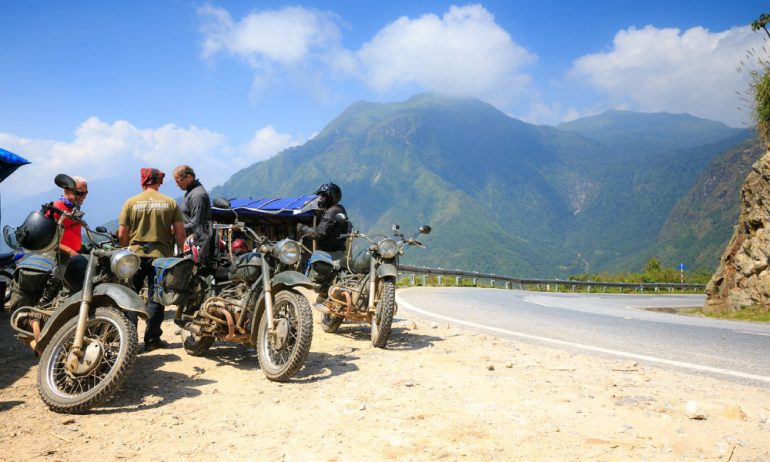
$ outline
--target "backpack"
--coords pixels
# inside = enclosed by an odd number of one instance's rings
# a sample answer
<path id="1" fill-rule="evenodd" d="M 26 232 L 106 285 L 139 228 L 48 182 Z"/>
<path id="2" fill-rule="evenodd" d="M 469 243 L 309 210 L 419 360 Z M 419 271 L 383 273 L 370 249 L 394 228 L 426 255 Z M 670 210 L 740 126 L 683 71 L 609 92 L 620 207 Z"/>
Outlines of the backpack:
<path id="1" fill-rule="evenodd" d="M 189 258 L 167 257 L 155 259 L 152 263 L 155 270 L 153 301 L 163 305 L 184 305 L 187 301 L 190 282 L 193 274 L 194 266 L 194 261 Z"/>
<path id="2" fill-rule="evenodd" d="M 38 301 L 42 295 L 48 281 L 52 276 L 54 265 L 53 261 L 41 255 L 33 255 L 27 256 L 19 261 L 13 276 L 11 298 L 9 302 L 9 307 L 12 311 L 22 306 L 34 306 Z"/>

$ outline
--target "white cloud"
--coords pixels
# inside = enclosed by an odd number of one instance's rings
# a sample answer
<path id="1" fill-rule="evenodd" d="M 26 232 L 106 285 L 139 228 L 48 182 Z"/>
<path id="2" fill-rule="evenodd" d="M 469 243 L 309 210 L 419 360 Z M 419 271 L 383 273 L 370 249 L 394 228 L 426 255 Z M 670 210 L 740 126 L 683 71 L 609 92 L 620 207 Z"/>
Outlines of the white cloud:
<path id="1" fill-rule="evenodd" d="M 204 57 L 210 58 L 220 53 L 227 53 L 242 58 L 254 71 L 254 88 L 261 91 L 280 80 L 291 79 L 322 99 L 328 97 L 331 79 L 356 78 L 377 91 L 386 91 L 401 86 L 415 86 L 423 90 L 483 98 L 495 103 L 505 103 L 526 89 L 530 77 L 520 70 L 535 61 L 535 56 L 514 42 L 509 34 L 496 23 L 493 15 L 480 5 L 453 6 L 441 17 L 431 14 L 414 19 L 402 17 L 387 25 L 356 52 L 342 47 L 340 20 L 336 14 L 299 7 L 254 11 L 236 21 L 225 9 L 208 5 L 199 9 L 202 25 Z"/>
<path id="2" fill-rule="evenodd" d="M 536 57 L 514 42 L 508 33 L 495 22 L 493 15 L 480 5 L 471 5 L 462 7 L 453 6 L 441 17 L 431 14 L 415 19 L 401 17 L 384 28 L 358 52 L 368 84 L 376 89 L 383 90 L 397 85 L 415 83 L 428 90 L 494 99 L 507 98 L 523 90 L 530 78 L 519 70 L 534 61 Z"/>
<path id="3" fill-rule="evenodd" d="M 742 104 L 735 92 L 746 90 L 745 77 L 736 72 L 741 60 L 745 58 L 746 50 L 761 43 L 763 37 L 746 27 L 736 27 L 723 32 L 712 32 L 701 27 L 694 27 L 683 32 L 674 28 L 660 29 L 649 25 L 641 29 L 631 28 L 617 32 L 611 50 L 584 56 L 576 60 L 568 75 L 573 78 L 583 80 L 609 97 L 608 107 L 626 103 L 634 110 L 654 111 L 685 112 L 702 117 L 724 121 L 737 127 L 747 120 L 748 111 L 736 109 Z"/>
<path id="4" fill-rule="evenodd" d="M 208 58 L 220 52 L 226 52 L 240 57 L 261 72 L 268 72 L 271 65 L 295 66 L 304 65 L 306 60 L 311 59 L 329 60 L 333 61 L 342 60 L 341 66 L 345 68 L 349 59 L 340 45 L 341 33 L 336 15 L 298 6 L 285 7 L 277 10 L 268 10 L 254 11 L 237 21 L 224 9 L 207 5 L 200 8 L 198 12 L 202 20 L 201 30 L 204 34 L 203 55 Z"/>
<path id="5" fill-rule="evenodd" d="M 271 125 L 269 125 L 257 131 L 252 139 L 245 147 L 244 151 L 248 153 L 253 162 L 267 159 L 273 156 L 279 152 L 289 147 L 301 144 L 302 140 L 293 138 L 291 135 L 278 133 Z"/>
<path id="6" fill-rule="evenodd" d="M 125 121 L 118 121 L 110 124 L 92 116 L 76 128 L 73 142 L 22 138 L 6 133 L 0 133 L 0 146 L 30 160 L 31 164 L 20 168 L 3 182 L 3 201 L 13 200 L 34 195 L 51 189 L 54 176 L 59 173 L 82 176 L 90 180 L 126 175 L 138 175 L 140 167 L 156 167 L 170 175 L 174 167 L 182 163 L 191 165 L 209 188 L 222 183 L 238 170 L 260 160 L 266 159 L 284 148 L 300 142 L 289 135 L 278 133 L 271 125 L 259 130 L 252 141 L 244 146 L 231 146 L 224 135 L 196 127 L 181 128 L 171 124 L 152 129 L 140 129 Z"/>

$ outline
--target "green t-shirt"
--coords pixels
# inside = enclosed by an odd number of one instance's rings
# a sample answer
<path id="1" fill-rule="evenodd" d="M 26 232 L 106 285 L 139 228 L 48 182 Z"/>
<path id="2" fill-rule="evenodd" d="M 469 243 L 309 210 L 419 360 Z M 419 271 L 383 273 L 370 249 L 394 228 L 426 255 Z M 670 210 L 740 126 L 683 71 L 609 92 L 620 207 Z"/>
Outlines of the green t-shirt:
<path id="1" fill-rule="evenodd" d="M 182 222 L 182 216 L 176 201 L 169 197 L 152 189 L 147 189 L 141 193 L 126 200 L 119 215 L 119 225 L 129 227 L 129 248 L 140 256 L 145 257 L 165 257 L 172 256 L 175 240 L 171 226 L 176 222 Z M 142 249 L 142 245 L 147 243 L 155 244 L 153 250 L 146 254 Z"/>

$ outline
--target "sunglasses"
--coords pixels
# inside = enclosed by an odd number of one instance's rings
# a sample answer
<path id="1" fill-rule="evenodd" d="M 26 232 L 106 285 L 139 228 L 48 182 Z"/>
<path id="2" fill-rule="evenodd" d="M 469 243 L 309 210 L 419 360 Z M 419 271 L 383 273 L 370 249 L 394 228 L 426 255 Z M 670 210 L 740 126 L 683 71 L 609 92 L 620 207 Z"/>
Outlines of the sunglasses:
<path id="1" fill-rule="evenodd" d="M 79 197 L 86 196 L 88 193 L 88 191 L 73 191 L 74 195 Z"/>

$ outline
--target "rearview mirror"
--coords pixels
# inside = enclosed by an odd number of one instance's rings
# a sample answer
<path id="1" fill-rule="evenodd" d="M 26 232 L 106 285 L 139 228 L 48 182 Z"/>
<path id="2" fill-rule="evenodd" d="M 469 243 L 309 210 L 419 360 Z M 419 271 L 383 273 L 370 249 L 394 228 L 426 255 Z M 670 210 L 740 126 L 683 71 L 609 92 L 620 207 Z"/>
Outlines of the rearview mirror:
<path id="1" fill-rule="evenodd" d="M 96 232 L 103 233 L 107 233 L 108 231 L 106 227 L 102 226 L 97 226 L 95 229 Z"/>
<path id="2" fill-rule="evenodd" d="M 431 231 L 431 227 L 428 225 L 423 225 L 417 230 L 422 234 L 429 234 Z"/>
<path id="3" fill-rule="evenodd" d="M 69 176 L 65 174 L 57 174 L 54 181 L 57 186 L 63 189 L 70 191 L 74 191 L 76 187 L 75 181 Z"/>

